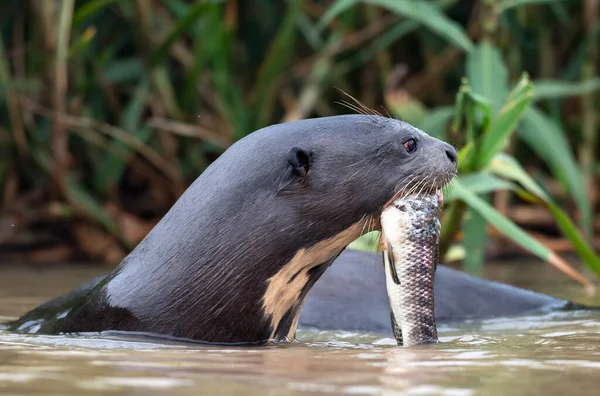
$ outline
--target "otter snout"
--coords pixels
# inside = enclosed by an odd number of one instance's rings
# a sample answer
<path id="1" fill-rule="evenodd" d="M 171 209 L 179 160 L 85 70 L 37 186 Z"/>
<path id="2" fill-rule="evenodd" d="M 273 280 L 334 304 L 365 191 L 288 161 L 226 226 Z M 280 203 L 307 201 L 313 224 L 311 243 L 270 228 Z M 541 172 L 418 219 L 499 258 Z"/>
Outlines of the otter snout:
<path id="1" fill-rule="evenodd" d="M 448 159 L 455 167 L 458 165 L 458 156 L 456 151 L 454 147 L 451 145 L 445 142 L 441 142 L 443 146 L 442 148 L 445 152 Z"/>
<path id="2" fill-rule="evenodd" d="M 448 143 L 428 135 L 423 139 L 424 152 L 423 150 L 422 174 L 424 178 L 431 180 L 431 184 L 434 189 L 439 189 L 445 186 L 450 180 L 456 176 L 458 169 L 458 155 L 456 149 Z"/>
<path id="3" fill-rule="evenodd" d="M 458 155 L 456 150 L 453 146 L 448 143 L 432 137 L 433 141 L 432 143 L 433 159 L 436 163 L 438 169 L 446 173 L 456 173 L 458 164 Z"/>
<path id="4" fill-rule="evenodd" d="M 436 155 L 437 160 L 442 162 L 444 166 L 448 166 L 452 168 L 456 169 L 458 164 L 458 155 L 454 147 L 448 143 L 435 138 L 433 138 L 434 142 L 433 141 L 434 150 L 437 152 Z"/>

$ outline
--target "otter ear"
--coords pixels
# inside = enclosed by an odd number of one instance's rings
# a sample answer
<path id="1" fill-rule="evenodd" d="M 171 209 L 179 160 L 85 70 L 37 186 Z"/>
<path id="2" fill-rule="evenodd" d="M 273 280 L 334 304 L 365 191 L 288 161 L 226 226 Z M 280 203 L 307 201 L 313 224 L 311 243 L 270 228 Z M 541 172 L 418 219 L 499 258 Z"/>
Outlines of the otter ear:
<path id="1" fill-rule="evenodd" d="M 288 157 L 287 159 L 289 163 L 292 167 L 292 171 L 295 177 L 305 178 L 308 174 L 312 164 L 312 152 L 296 147 L 292 147 L 288 153 Z"/>
<path id="2" fill-rule="evenodd" d="M 307 185 L 308 181 L 308 177 L 312 164 L 312 152 L 306 150 L 298 147 L 292 147 L 287 154 L 287 161 L 289 166 L 281 177 L 278 193 L 282 193 L 298 191 Z"/>

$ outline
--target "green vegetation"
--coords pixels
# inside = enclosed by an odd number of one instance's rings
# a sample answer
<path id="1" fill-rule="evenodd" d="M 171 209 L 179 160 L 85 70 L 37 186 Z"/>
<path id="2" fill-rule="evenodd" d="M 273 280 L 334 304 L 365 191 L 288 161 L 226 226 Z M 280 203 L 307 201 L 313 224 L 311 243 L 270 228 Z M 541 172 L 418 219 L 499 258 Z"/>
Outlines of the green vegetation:
<path id="1" fill-rule="evenodd" d="M 510 213 L 513 206 L 543 207 L 553 220 L 542 227 L 552 238 L 564 237 L 590 268 L 600 275 L 600 261 L 594 250 L 597 172 L 600 167 L 596 157 L 600 80 L 599 75 L 600 14 L 596 1 L 484 0 L 479 2 L 391 0 L 293 0 L 211 1 L 149 0 L 32 1 L 4 0 L 0 6 L 0 176 L 2 217 L 17 221 L 17 226 L 4 231 L 0 220 L 0 244 L 10 244 L 25 230 L 43 234 L 47 224 L 64 231 L 87 256 L 115 261 L 131 248 L 169 207 L 190 182 L 234 141 L 261 127 L 278 122 L 349 112 L 337 87 L 376 111 L 387 112 L 455 145 L 460 151 L 460 176 L 446 194 L 441 251 L 462 259 L 465 270 L 480 273 L 491 228 L 584 283 L 585 279 L 564 262 L 553 248 L 536 237 L 540 230 Z M 118 246 L 119 255 L 107 256 L 108 249 L 90 249 L 89 234 L 105 242 L 90 245 Z M 373 235 L 367 235 L 354 246 L 372 246 Z"/>

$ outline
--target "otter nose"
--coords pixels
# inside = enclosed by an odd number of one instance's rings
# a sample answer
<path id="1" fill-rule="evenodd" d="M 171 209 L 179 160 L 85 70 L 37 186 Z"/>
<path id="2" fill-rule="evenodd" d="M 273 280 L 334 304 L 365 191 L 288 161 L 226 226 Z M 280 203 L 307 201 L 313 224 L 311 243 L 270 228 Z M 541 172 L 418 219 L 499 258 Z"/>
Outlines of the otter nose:
<path id="1" fill-rule="evenodd" d="M 449 162 L 455 166 L 456 166 L 458 161 L 458 154 L 456 154 L 456 150 L 452 145 L 447 143 L 440 140 L 441 145 L 440 149 L 446 153 L 446 158 L 447 158 L 451 161 Z"/>
<path id="2" fill-rule="evenodd" d="M 457 162 L 457 154 L 454 148 L 452 147 L 448 149 L 446 149 L 446 154 L 448 158 L 452 163 L 456 164 Z"/>

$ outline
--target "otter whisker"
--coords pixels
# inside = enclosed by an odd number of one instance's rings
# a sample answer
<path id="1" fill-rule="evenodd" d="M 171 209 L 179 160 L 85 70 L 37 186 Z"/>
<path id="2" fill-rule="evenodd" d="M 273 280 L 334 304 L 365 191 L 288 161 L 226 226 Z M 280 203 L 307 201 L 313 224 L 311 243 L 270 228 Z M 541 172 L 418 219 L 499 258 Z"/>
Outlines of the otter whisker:
<path id="1" fill-rule="evenodd" d="M 411 189 L 405 194 L 406 196 L 414 194 L 423 184 L 426 180 L 426 178 L 422 178 L 421 180 L 411 187 Z"/>
<path id="2" fill-rule="evenodd" d="M 425 178 L 423 183 L 421 183 L 421 186 L 417 194 L 415 195 L 421 195 L 421 194 L 426 186 L 431 176 L 431 174 L 429 177 Z"/>
<path id="3" fill-rule="evenodd" d="M 357 104 L 356 106 L 344 101 L 345 102 L 341 104 L 343 104 L 349 108 L 354 110 L 361 114 L 368 116 L 374 121 L 377 121 L 377 118 L 374 116 L 384 117 L 380 113 L 375 110 L 370 108 L 365 105 L 360 101 L 348 93 L 341 89 L 336 87 L 339 91 L 348 97 Z M 363 110 L 359 110 L 359 108 L 362 109 Z"/>
<path id="4" fill-rule="evenodd" d="M 370 114 L 375 115 L 382 116 L 379 112 L 366 106 L 366 105 L 356 98 L 344 91 L 340 89 L 340 91 L 354 101 L 356 104 L 367 112 L 370 112 Z"/>
<path id="5" fill-rule="evenodd" d="M 369 116 L 372 114 L 367 113 L 361 108 L 348 102 L 344 100 L 340 100 L 342 101 L 336 101 L 333 103 L 339 104 L 352 110 L 353 110 L 359 114 Z"/>
<path id="6" fill-rule="evenodd" d="M 342 167 L 343 168 L 348 168 L 353 167 L 366 161 L 368 159 L 364 158 L 362 159 L 361 160 L 356 162 Z"/>
<path id="7" fill-rule="evenodd" d="M 364 232 L 365 228 L 370 220 L 370 216 L 364 223 L 361 231 L 360 236 L 364 235 Z M 361 220 L 362 221 L 367 215 L 365 214 Z"/>
<path id="8" fill-rule="evenodd" d="M 386 107 L 382 105 L 381 107 L 384 109 L 388 117 L 387 118 L 393 119 L 397 119 L 397 117 L 393 116 L 390 113 Z"/>
<path id="9" fill-rule="evenodd" d="M 360 107 L 350 103 L 344 100 L 340 101 L 336 101 L 335 103 L 342 105 L 350 109 L 355 111 L 356 113 L 361 114 L 367 116 L 371 119 L 372 119 L 373 114 L 370 113 L 366 111 Z"/>

